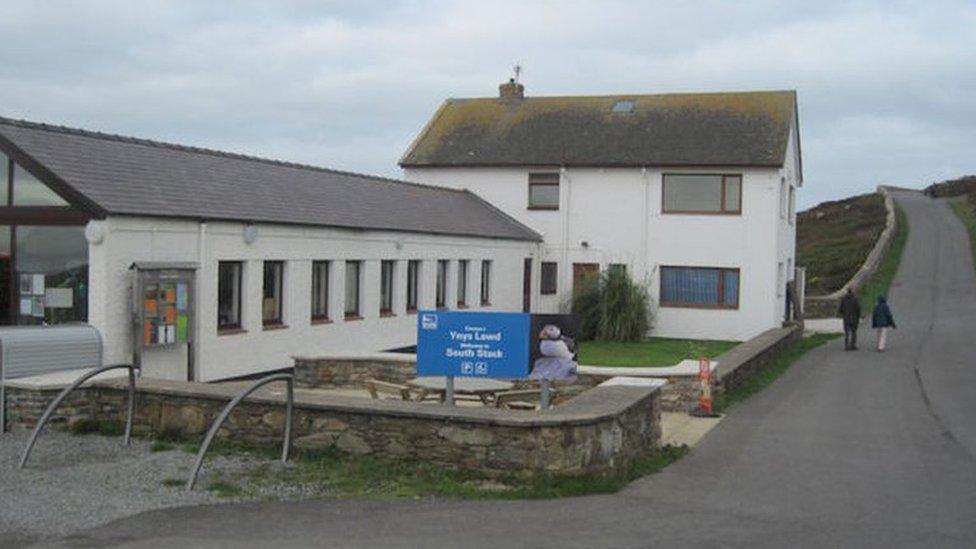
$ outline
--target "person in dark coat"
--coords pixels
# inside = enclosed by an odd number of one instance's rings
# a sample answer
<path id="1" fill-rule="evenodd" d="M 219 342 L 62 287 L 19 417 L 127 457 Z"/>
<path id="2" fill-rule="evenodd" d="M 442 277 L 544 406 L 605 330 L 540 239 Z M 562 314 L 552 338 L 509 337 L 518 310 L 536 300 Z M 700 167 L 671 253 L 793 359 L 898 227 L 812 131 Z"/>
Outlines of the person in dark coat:
<path id="1" fill-rule="evenodd" d="M 878 334 L 877 345 L 877 349 L 880 353 L 885 351 L 886 344 L 889 330 L 896 327 L 894 319 L 889 306 L 884 296 L 878 296 L 876 305 L 872 314 L 872 327 L 876 329 Z"/>
<path id="2" fill-rule="evenodd" d="M 861 310 L 859 301 L 851 289 L 849 288 L 844 296 L 841 300 L 838 314 L 842 317 L 845 340 L 845 350 L 857 350 L 857 332 L 861 315 Z"/>

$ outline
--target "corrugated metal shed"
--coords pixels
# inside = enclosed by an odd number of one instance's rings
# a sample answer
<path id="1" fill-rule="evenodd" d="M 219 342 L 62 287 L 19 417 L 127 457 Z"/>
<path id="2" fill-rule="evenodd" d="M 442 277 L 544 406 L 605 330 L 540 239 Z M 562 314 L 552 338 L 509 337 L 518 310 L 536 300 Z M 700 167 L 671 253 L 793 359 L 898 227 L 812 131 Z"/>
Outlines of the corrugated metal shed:
<path id="1" fill-rule="evenodd" d="M 0 328 L 0 433 L 4 430 L 6 417 L 5 382 L 10 380 L 64 371 L 102 366 L 103 346 L 101 334 L 96 328 L 87 324 L 65 324 L 54 326 L 21 326 Z"/>

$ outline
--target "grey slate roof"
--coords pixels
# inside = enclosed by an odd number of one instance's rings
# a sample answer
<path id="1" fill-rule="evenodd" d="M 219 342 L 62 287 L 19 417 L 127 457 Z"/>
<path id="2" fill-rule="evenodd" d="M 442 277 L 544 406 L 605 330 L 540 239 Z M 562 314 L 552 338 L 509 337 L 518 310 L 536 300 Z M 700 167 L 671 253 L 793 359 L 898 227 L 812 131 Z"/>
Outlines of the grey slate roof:
<path id="1" fill-rule="evenodd" d="M 778 167 L 783 165 L 790 130 L 796 118 L 796 91 L 759 91 L 751 92 L 555 97 L 447 99 L 400 161 L 402 167 L 551 165 L 560 166 L 745 166 Z M 633 112 L 614 113 L 614 106 L 621 101 L 633 102 Z"/>
<path id="2" fill-rule="evenodd" d="M 399 231 L 537 241 L 542 237 L 470 192 L 191 147 L 9 119 L 0 117 L 0 148 L 57 191 L 99 218 L 109 215 L 135 215 L 290 224 Z"/>

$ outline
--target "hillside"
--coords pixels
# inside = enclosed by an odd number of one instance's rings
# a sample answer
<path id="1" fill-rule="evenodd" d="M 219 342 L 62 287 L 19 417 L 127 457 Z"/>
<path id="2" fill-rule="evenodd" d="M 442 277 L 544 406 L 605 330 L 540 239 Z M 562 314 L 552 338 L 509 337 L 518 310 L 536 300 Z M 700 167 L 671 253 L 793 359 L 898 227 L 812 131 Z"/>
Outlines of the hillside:
<path id="1" fill-rule="evenodd" d="M 825 202 L 798 214 L 797 229 L 797 265 L 807 267 L 807 295 L 826 295 L 840 289 L 858 270 L 870 252 L 885 226 L 885 213 L 884 200 L 879 193 L 871 193 L 837 201 Z"/>
<path id="2" fill-rule="evenodd" d="M 958 178 L 944 181 L 932 184 L 924 189 L 925 194 L 934 197 L 950 197 L 976 193 L 976 175 L 968 175 Z"/>
<path id="3" fill-rule="evenodd" d="M 954 211 L 969 232 L 973 258 L 976 263 L 976 176 L 970 175 L 929 185 L 925 190 L 926 194 L 935 197 L 949 197 L 949 201 Z"/>

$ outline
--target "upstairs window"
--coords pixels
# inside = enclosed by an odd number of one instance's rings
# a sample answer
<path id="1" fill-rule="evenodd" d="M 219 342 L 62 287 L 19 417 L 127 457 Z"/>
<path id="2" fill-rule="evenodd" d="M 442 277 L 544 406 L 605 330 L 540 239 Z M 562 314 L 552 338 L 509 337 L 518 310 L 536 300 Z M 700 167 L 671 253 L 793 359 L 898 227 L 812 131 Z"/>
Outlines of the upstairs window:
<path id="1" fill-rule="evenodd" d="M 418 260 L 409 260 L 407 266 L 407 292 L 406 307 L 408 312 L 414 312 L 418 309 L 419 293 L 419 282 L 420 266 L 421 262 Z"/>
<path id="2" fill-rule="evenodd" d="M 490 305 L 491 290 L 490 285 L 492 260 L 483 260 L 482 264 L 480 286 L 480 297 L 481 305 L 484 306 Z"/>
<path id="3" fill-rule="evenodd" d="M 558 270 L 557 263 L 553 262 L 542 262 L 540 271 L 541 275 L 540 293 L 544 295 L 552 295 L 557 293 L 557 274 Z"/>
<path id="4" fill-rule="evenodd" d="M 660 305 L 670 307 L 715 308 L 737 309 L 739 305 L 739 270 L 732 268 L 669 267 L 661 267 Z"/>
<path id="5" fill-rule="evenodd" d="M 282 308 L 283 300 L 283 285 L 284 263 L 281 261 L 264 261 L 263 284 L 262 318 L 264 326 L 273 326 L 283 324 Z"/>
<path id="6" fill-rule="evenodd" d="M 311 317 L 313 321 L 323 321 L 329 319 L 329 283 L 330 261 L 312 261 L 312 268 Z"/>
<path id="7" fill-rule="evenodd" d="M 529 200 L 528 205 L 529 209 L 558 210 L 559 206 L 559 173 L 529 173 Z"/>
<path id="8" fill-rule="evenodd" d="M 458 260 L 458 270 L 457 303 L 458 308 L 463 308 L 467 306 L 467 282 L 468 260 Z"/>
<path id="9" fill-rule="evenodd" d="M 789 224 L 794 224 L 796 217 L 795 187 L 790 186 L 789 191 L 788 218 Z"/>
<path id="10" fill-rule="evenodd" d="M 663 212 L 681 214 L 717 214 L 736 215 L 741 213 L 741 203 L 742 181 L 741 175 L 687 174 L 664 174 L 663 179 Z"/>
<path id="11" fill-rule="evenodd" d="M 380 298 L 380 311 L 381 315 L 393 315 L 393 280 L 395 264 L 393 260 L 382 260 L 381 265 Z"/>

